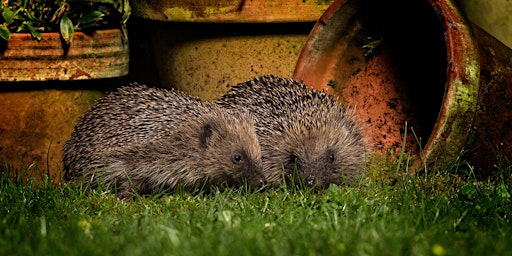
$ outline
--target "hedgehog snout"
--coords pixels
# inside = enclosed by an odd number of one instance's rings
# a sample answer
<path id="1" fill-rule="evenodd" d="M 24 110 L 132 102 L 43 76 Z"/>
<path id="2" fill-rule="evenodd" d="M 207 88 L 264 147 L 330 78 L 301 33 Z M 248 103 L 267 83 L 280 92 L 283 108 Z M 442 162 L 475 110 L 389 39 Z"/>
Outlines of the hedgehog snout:
<path id="1" fill-rule="evenodd" d="M 256 188 L 260 188 L 266 185 L 267 182 L 266 181 L 264 178 L 260 178 L 254 177 L 254 180 L 249 178 L 247 181 L 247 185 L 248 183 L 249 187 Z"/>
<path id="2" fill-rule="evenodd" d="M 243 171 L 243 177 L 246 179 L 249 186 L 255 188 L 259 188 L 263 186 L 267 183 L 266 179 L 261 171 L 262 168 L 260 166 L 256 165 L 257 166 L 252 166 L 248 168 Z"/>
<path id="3" fill-rule="evenodd" d="M 315 176 L 313 175 L 309 175 L 306 179 L 306 184 L 308 187 L 312 187 L 314 185 L 315 181 Z"/>
<path id="4" fill-rule="evenodd" d="M 267 183 L 265 179 L 263 178 L 261 178 L 258 182 L 259 187 L 262 187 L 266 185 Z"/>

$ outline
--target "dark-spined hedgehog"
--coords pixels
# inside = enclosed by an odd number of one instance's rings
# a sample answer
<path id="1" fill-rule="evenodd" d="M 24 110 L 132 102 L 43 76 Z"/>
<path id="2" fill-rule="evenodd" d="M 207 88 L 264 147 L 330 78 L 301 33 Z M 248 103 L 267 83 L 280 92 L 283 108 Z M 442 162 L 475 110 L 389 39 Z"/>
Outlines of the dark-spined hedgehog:
<path id="1" fill-rule="evenodd" d="M 258 139 L 255 132 L 254 121 L 247 111 L 230 111 L 210 102 L 203 101 L 174 89 L 169 90 L 149 87 L 135 83 L 130 86 L 122 87 L 100 99 L 84 114 L 76 125 L 70 139 L 64 144 L 64 178 L 72 184 L 86 182 L 94 188 L 101 184 L 108 188 L 117 188 L 119 198 L 127 198 L 135 192 L 140 194 L 155 193 L 170 191 L 179 186 L 194 188 L 213 185 L 225 185 L 238 186 L 245 182 L 251 187 L 260 187 L 265 181 L 262 171 L 261 152 Z"/>
<path id="2" fill-rule="evenodd" d="M 331 184 L 349 183 L 362 173 L 365 161 L 367 142 L 362 133 L 362 129 L 353 112 L 342 107 L 335 97 L 325 92 L 314 89 L 292 79 L 266 75 L 235 85 L 224 95 L 215 102 L 228 109 L 247 109 L 254 115 L 256 122 L 256 131 L 259 137 L 262 152 L 264 171 L 265 176 L 269 185 L 277 185 L 281 183 L 283 177 L 296 177 L 307 186 L 319 188 L 324 188 Z"/>

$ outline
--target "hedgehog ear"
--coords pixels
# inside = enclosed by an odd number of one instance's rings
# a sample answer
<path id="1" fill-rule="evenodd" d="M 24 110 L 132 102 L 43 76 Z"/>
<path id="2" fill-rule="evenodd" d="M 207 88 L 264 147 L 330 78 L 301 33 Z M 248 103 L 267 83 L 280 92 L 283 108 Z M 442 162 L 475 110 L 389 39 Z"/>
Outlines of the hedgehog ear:
<path id="1" fill-rule="evenodd" d="M 202 128 L 199 139 L 201 144 L 204 148 L 208 147 L 209 145 L 210 140 L 213 133 L 213 127 L 209 124 L 205 124 Z"/>

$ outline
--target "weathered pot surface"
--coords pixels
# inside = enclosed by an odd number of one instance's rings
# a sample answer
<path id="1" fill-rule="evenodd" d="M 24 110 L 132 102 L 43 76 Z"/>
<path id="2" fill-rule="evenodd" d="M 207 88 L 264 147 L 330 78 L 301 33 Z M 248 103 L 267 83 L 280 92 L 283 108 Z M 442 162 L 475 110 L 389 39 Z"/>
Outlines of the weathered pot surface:
<path id="1" fill-rule="evenodd" d="M 96 80 L 81 80 L 79 81 L 17 82 L 16 83 L 0 82 L 0 161 L 4 166 L 8 166 L 20 176 L 27 175 L 37 178 L 44 178 L 47 174 L 56 182 L 60 180 L 62 173 L 63 144 L 68 140 L 79 117 L 99 98 L 103 96 L 103 91 L 92 84 L 106 84 L 107 82 Z M 97 90 L 69 89 L 73 86 L 77 88 L 88 86 Z M 115 80 L 109 79 L 100 79 L 112 84 L 120 83 Z"/>
<path id="2" fill-rule="evenodd" d="M 288 0 L 253 0 L 249 1 L 241 0 L 231 0 L 209 1 L 201 0 L 181 1 L 165 0 L 161 1 L 141 0 L 130 1 L 133 15 L 141 18 L 164 21 L 185 22 L 283 22 L 314 21 L 327 9 L 332 0 L 318 1 Z"/>
<path id="3" fill-rule="evenodd" d="M 33 81 L 56 80 L 73 80 L 84 79 L 107 78 L 124 76 L 128 74 L 129 57 L 128 40 L 123 37 L 120 29 L 96 30 L 91 34 L 80 32 L 74 32 L 72 44 L 68 46 L 62 42 L 59 32 L 42 33 L 42 40 L 36 40 L 28 33 L 12 33 L 11 38 L 8 42 L 0 40 L 0 81 Z"/>
<path id="4" fill-rule="evenodd" d="M 103 94 L 103 90 L 126 84 L 125 80 L 129 66 L 129 56 L 128 41 L 122 36 L 120 28 L 109 30 L 99 30 L 91 34 L 75 32 L 72 44 L 68 48 L 64 47 L 59 33 L 42 33 L 43 39 L 38 41 L 26 33 L 13 33 L 8 43 L 0 39 L 0 162 L 18 172 L 16 175 L 26 175 L 41 178 L 47 174 L 55 181 L 60 181 L 62 166 L 62 146 L 69 137 L 78 118 Z"/>
<path id="5" fill-rule="evenodd" d="M 202 0 L 180 1 L 166 0 L 162 1 L 142 0 L 131 1 L 133 22 L 140 22 L 144 26 L 149 45 L 158 75 L 158 85 L 166 88 L 173 87 L 206 100 L 214 100 L 226 92 L 231 86 L 264 74 L 272 74 L 289 77 L 292 75 L 297 59 L 308 34 L 314 23 L 334 0 L 316 1 L 288 0 L 254 0 L 250 1 L 236 0 L 206 1 Z"/>
<path id="6" fill-rule="evenodd" d="M 481 32 L 475 39 L 470 25 L 451 1 L 374 1 L 370 0 L 348 1 L 339 0 L 334 2 L 315 25 L 299 58 L 293 77 L 314 87 L 335 93 L 346 106 L 355 107 L 361 122 L 365 124 L 365 131 L 374 150 L 381 153 L 391 152 L 399 154 L 405 136 L 406 142 L 405 151 L 416 158 L 411 172 L 427 166 L 431 168 L 444 167 L 462 153 L 468 151 L 485 158 L 472 157 L 472 163 L 485 172 L 493 168 L 485 145 L 502 145 L 502 153 L 511 154 L 508 142 L 512 137 L 511 133 L 501 131 L 501 136 L 495 136 L 492 127 L 477 125 L 490 123 L 484 120 L 487 112 L 481 110 L 487 104 L 485 91 L 489 91 L 489 84 L 486 80 L 501 81 L 493 84 L 493 93 L 506 91 L 511 81 L 511 51 L 494 40 L 488 40 L 487 44 L 505 57 L 485 61 L 487 53 L 482 51 Z M 501 111 L 511 112 L 510 102 L 512 95 L 501 93 L 502 97 L 491 103 L 502 106 Z M 493 124 L 512 122 L 508 114 L 503 117 L 494 117 Z M 490 67 L 494 76 L 488 79 L 480 78 Z"/>

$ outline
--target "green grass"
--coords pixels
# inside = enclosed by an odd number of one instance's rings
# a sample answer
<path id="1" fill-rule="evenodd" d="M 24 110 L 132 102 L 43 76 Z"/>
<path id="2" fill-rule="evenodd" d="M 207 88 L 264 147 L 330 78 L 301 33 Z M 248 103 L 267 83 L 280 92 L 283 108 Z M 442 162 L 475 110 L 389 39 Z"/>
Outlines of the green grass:
<path id="1" fill-rule="evenodd" d="M 9 177 L 15 170 L 5 167 L 0 177 L 0 255 L 504 255 L 512 252 L 511 197 L 511 167 L 500 167 L 497 175 L 491 179 L 477 181 L 472 174 L 471 166 L 455 162 L 453 166 L 442 172 L 414 176 L 406 175 L 406 168 L 383 168 L 378 172 L 370 172 L 360 184 L 352 186 L 333 186 L 321 191 L 283 187 L 257 192 L 229 190 L 215 191 L 208 194 L 193 194 L 185 192 L 159 196 L 146 196 L 127 201 L 119 201 L 113 194 L 72 188 L 64 184 L 53 184 L 50 180 L 36 181 Z"/>

